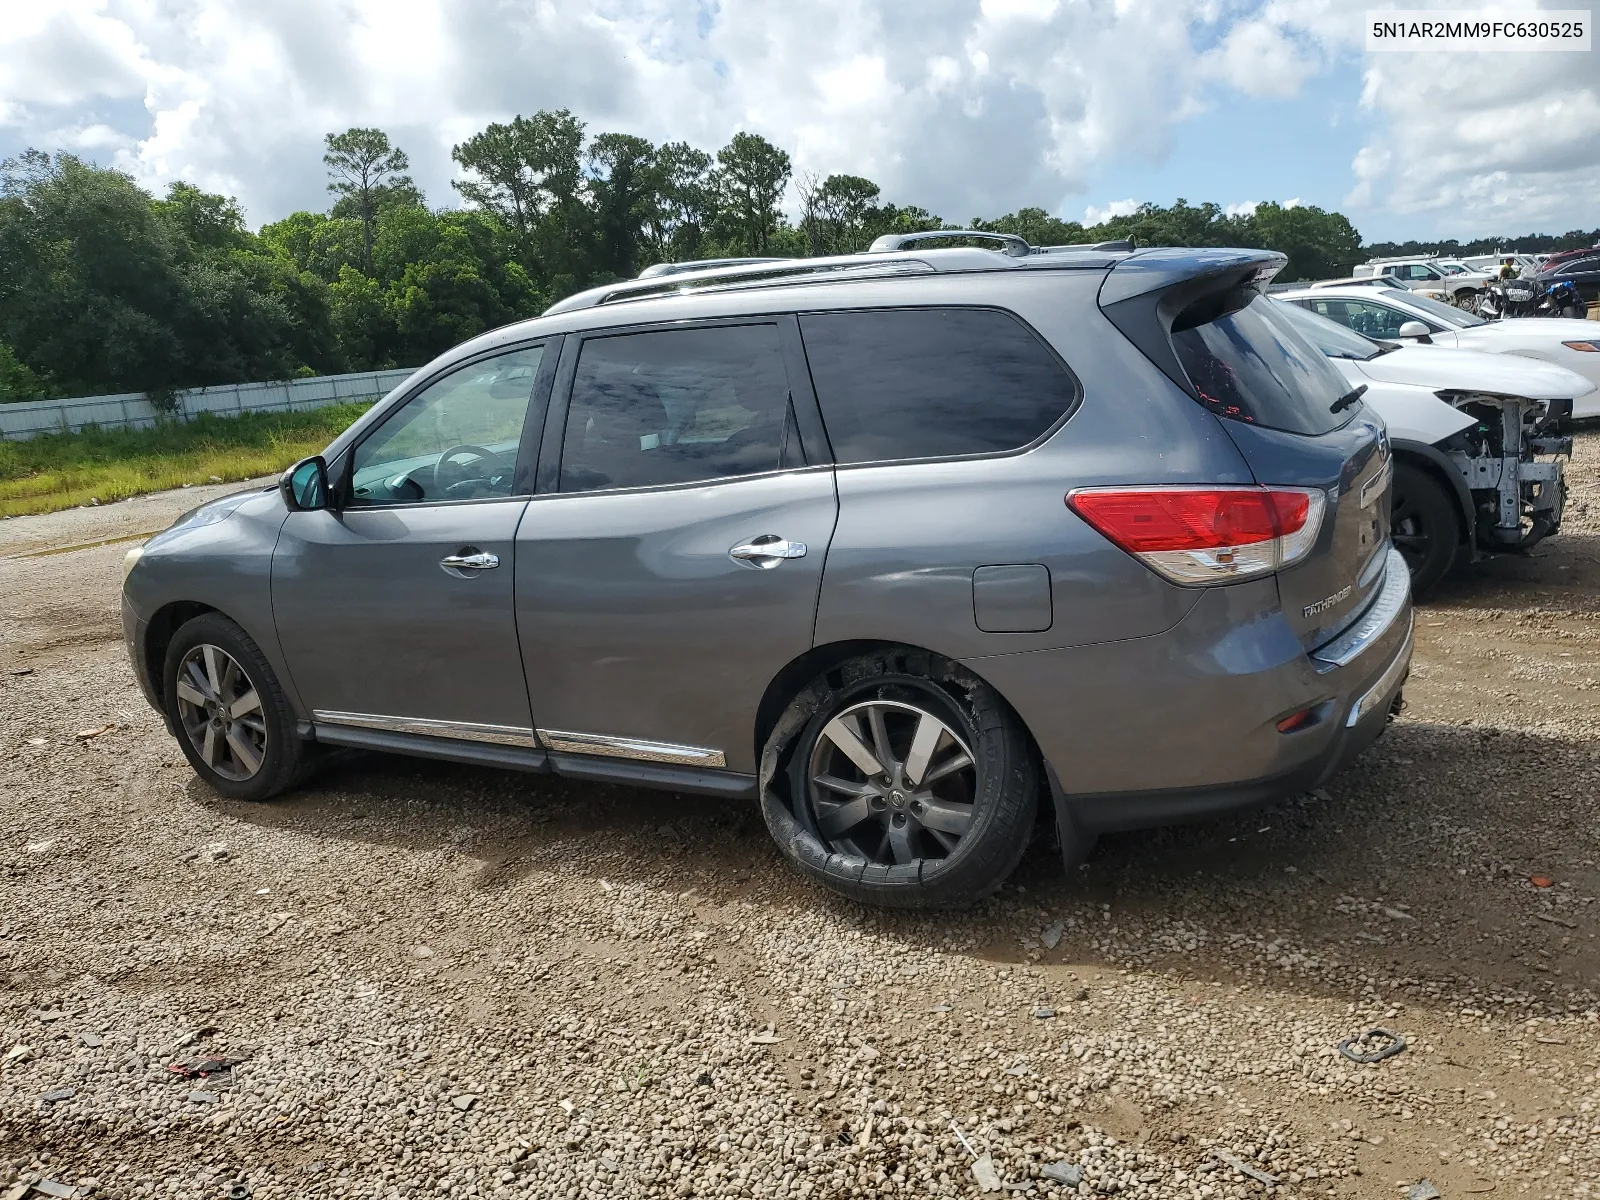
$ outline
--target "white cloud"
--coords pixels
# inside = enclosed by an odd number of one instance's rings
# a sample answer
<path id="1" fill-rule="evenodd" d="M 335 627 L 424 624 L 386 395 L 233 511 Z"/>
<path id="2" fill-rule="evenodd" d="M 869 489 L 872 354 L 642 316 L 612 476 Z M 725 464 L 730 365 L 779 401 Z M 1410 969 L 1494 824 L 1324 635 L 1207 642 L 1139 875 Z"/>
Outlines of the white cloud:
<path id="1" fill-rule="evenodd" d="M 943 0 L 815 0 L 784 6 L 753 0 L 273 0 L 16 0 L 0 31 L 0 145 L 75 148 L 122 167 L 155 189 L 178 177 L 240 197 L 254 222 L 325 204 L 322 135 L 353 125 L 380 125 L 412 156 L 413 173 L 435 204 L 452 203 L 450 146 L 490 122 L 543 108 L 571 107 L 596 132 L 611 128 L 716 148 L 743 127 L 789 148 L 798 171 L 848 171 L 873 177 L 891 200 L 924 204 L 953 221 L 1039 203 L 1058 209 L 1118 163 L 1160 166 L 1187 118 L 1237 97 L 1287 98 L 1361 51 L 1361 7 L 1350 0 Z M 1437 213 L 1440 226 L 1518 228 L 1587 215 L 1600 184 L 1600 57 L 1589 55 L 1466 55 L 1374 56 L 1366 64 L 1362 105 L 1373 130 L 1350 168 L 1353 217 Z"/>
<path id="2" fill-rule="evenodd" d="M 1087 226 L 1097 225 L 1110 218 L 1131 215 L 1136 212 L 1142 202 L 1132 198 L 1120 200 L 1114 200 L 1102 207 L 1086 206 L 1083 224 Z"/>
<path id="3" fill-rule="evenodd" d="M 1224 205 L 1224 214 L 1230 217 L 1253 216 L 1261 201 L 1245 201 Z"/>

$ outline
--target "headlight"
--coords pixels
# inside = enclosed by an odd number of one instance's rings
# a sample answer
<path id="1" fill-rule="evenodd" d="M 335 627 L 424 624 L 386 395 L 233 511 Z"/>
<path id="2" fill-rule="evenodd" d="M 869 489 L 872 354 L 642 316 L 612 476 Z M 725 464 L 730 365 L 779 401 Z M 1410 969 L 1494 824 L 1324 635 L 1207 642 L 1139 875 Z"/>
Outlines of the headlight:
<path id="1" fill-rule="evenodd" d="M 1566 347 L 1573 350 L 1581 352 L 1600 352 L 1600 340 L 1590 341 L 1568 341 L 1561 343 Z"/>
<path id="2" fill-rule="evenodd" d="M 127 551 L 123 561 L 122 576 L 124 583 L 142 556 L 143 552 L 143 546 L 136 546 Z"/>

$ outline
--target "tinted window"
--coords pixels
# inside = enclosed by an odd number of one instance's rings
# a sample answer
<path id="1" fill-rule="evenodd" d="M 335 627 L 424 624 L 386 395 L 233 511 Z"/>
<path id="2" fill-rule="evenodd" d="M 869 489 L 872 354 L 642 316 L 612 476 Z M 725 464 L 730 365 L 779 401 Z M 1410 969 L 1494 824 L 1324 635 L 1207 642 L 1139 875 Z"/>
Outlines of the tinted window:
<path id="1" fill-rule="evenodd" d="M 787 379 L 776 326 L 749 325 L 634 334 L 589 340 L 584 344 L 575 376 L 563 443 L 560 488 L 565 492 L 689 482 L 773 470 L 783 464 L 786 441 L 794 438 Z"/>
<path id="2" fill-rule="evenodd" d="M 837 462 L 855 463 L 1001 452 L 1025 447 L 1049 430 L 1070 409 L 1076 394 L 1074 382 L 1054 355 L 1018 320 L 999 311 L 972 309 L 910 309 L 803 315 L 801 321 L 807 356 L 826 428 Z"/>
<path id="3" fill-rule="evenodd" d="M 1387 292 L 1394 298 L 1413 308 L 1433 316 L 1445 325 L 1461 328 L 1486 324 L 1485 320 L 1477 315 L 1455 307 L 1449 304 L 1412 292 Z"/>
<path id="4" fill-rule="evenodd" d="M 477 361 L 442 377 L 411 398 L 354 449 L 350 502 L 357 506 L 429 501 L 472 499 L 511 494 L 518 448 L 543 347 L 532 347 Z"/>
<path id="5" fill-rule="evenodd" d="M 1273 302 L 1259 295 L 1246 306 L 1200 325 L 1175 331 L 1171 339 L 1178 358 L 1203 403 L 1218 415 L 1297 433 L 1318 434 L 1337 428 L 1350 419 L 1350 408 L 1334 414 L 1331 407 L 1349 389 L 1342 376 L 1316 347 L 1303 338 Z"/>

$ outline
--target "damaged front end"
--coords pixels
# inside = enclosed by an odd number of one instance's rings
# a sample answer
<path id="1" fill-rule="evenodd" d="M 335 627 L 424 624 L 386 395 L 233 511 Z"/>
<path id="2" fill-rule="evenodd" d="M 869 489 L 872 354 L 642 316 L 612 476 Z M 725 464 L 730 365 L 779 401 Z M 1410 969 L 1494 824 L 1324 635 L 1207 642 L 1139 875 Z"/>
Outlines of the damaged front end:
<path id="1" fill-rule="evenodd" d="M 1437 444 L 1461 474 L 1471 494 L 1475 511 L 1476 548 L 1485 554 L 1527 550 L 1560 528 L 1567 491 L 1562 460 L 1571 458 L 1572 438 L 1561 431 L 1571 417 L 1572 400 L 1547 401 L 1482 393 L 1440 391 L 1438 396 L 1476 422 Z"/>

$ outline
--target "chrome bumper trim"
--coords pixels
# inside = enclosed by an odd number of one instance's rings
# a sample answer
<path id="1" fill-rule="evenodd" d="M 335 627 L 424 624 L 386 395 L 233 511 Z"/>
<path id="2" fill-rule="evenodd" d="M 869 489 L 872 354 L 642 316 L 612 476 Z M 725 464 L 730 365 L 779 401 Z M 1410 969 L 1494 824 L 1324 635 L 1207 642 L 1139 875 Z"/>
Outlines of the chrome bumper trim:
<path id="1" fill-rule="evenodd" d="M 531 748 L 537 746 L 532 727 L 510 726 L 375 714 L 314 710 L 312 714 L 315 722 L 451 739 L 492 743 Z"/>
<path id="2" fill-rule="evenodd" d="M 1310 654 L 1318 673 L 1347 666 L 1387 632 L 1407 605 L 1411 595 L 1409 570 L 1401 554 L 1391 546 L 1385 560 L 1385 579 L 1377 597 L 1360 617 L 1343 633 Z"/>
<path id="3" fill-rule="evenodd" d="M 1354 727 L 1370 713 L 1374 707 L 1382 702 L 1402 676 L 1408 671 L 1413 649 L 1413 633 L 1408 630 L 1404 643 L 1393 661 L 1375 684 L 1356 701 L 1346 722 L 1346 728 Z"/>
<path id="4" fill-rule="evenodd" d="M 727 766 L 723 750 L 633 738 L 576 732 L 539 729 L 536 736 L 551 751 L 577 753 L 652 762 L 715 768 Z"/>

